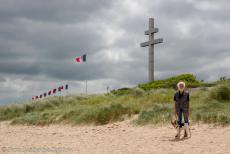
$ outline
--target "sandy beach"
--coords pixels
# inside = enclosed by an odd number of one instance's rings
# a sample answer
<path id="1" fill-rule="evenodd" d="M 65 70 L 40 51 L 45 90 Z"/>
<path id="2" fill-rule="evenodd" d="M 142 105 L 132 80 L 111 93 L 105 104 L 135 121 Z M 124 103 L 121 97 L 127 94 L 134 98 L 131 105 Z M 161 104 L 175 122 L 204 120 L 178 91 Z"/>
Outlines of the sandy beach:
<path id="1" fill-rule="evenodd" d="M 18 154 L 22 153 L 45 154 L 61 153 L 70 154 L 156 154 L 201 154 L 205 153 L 222 154 L 230 153 L 230 127 L 214 127 L 209 125 L 201 124 L 192 126 L 192 138 L 184 140 L 176 141 L 174 140 L 175 130 L 171 125 L 152 127 L 154 126 L 136 126 L 132 124 L 127 119 L 126 121 L 118 122 L 101 126 L 82 126 L 60 125 L 38 126 L 32 126 L 10 125 L 9 122 L 0 122 L 0 154 Z"/>

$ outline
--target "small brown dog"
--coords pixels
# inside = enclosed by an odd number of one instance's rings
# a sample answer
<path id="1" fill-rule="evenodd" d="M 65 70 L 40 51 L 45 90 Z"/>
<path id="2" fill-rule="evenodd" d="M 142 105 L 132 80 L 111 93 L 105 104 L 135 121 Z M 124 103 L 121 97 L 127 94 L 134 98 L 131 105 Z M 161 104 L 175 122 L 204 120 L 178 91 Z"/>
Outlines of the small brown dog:
<path id="1" fill-rule="evenodd" d="M 171 123 L 176 130 L 177 128 L 177 135 L 175 137 L 176 139 L 180 139 L 180 134 L 181 130 L 184 130 L 184 138 L 191 138 L 191 133 L 190 126 L 188 126 L 188 131 L 185 130 L 185 124 L 183 123 L 181 123 L 180 127 L 177 122 L 177 120 L 174 116 L 174 119 L 172 116 L 171 121 Z"/>

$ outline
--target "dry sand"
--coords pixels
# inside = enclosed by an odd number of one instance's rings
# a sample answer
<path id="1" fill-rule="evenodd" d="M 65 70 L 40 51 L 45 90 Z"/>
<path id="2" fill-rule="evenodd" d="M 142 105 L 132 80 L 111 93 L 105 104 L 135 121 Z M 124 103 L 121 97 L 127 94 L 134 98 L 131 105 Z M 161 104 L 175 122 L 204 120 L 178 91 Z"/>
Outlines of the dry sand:
<path id="1" fill-rule="evenodd" d="M 148 126 L 135 126 L 128 120 L 125 121 L 101 126 L 79 126 L 61 125 L 39 126 L 13 126 L 8 123 L 10 122 L 0 122 L 0 154 L 19 154 L 23 153 L 42 154 L 52 154 L 56 153 L 75 154 L 156 154 L 185 154 L 189 153 L 194 154 L 206 153 L 221 154 L 226 154 L 230 153 L 230 127 L 218 128 L 212 126 L 201 124 L 192 126 L 192 138 L 184 140 L 176 141 L 173 139 L 176 132 L 171 125 L 158 127 Z"/>

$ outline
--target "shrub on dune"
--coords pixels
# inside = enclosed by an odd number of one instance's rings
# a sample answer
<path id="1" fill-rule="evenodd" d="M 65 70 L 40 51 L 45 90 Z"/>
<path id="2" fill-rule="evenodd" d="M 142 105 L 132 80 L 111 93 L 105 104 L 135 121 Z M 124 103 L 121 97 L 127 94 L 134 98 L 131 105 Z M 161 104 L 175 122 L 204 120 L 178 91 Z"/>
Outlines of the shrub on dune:
<path id="1" fill-rule="evenodd" d="M 219 85 L 221 86 L 218 86 L 211 90 L 210 95 L 210 97 L 219 101 L 229 101 L 230 99 L 230 89 L 229 87 L 224 85 Z"/>

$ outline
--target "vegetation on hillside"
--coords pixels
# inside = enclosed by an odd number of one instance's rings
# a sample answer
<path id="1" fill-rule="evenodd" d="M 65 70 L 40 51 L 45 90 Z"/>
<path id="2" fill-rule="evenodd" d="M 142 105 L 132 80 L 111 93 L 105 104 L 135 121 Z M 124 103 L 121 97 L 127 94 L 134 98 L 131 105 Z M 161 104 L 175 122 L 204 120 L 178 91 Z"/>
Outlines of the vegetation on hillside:
<path id="1" fill-rule="evenodd" d="M 138 114 L 138 118 L 134 120 L 135 123 L 142 125 L 148 124 L 169 123 L 173 114 L 173 96 L 175 92 L 173 88 L 178 81 L 184 81 L 191 87 L 196 84 L 203 87 L 196 90 L 191 90 L 190 94 L 191 98 L 191 105 L 192 111 L 190 117 L 194 122 L 215 123 L 215 124 L 228 125 L 230 124 L 230 80 L 220 81 L 222 82 L 216 82 L 214 87 L 207 87 L 207 84 L 197 81 L 193 75 L 186 74 L 164 80 L 152 82 L 153 83 L 139 85 L 134 88 L 127 88 L 119 90 L 115 90 L 110 93 L 106 94 L 82 96 L 72 95 L 64 97 L 55 97 L 24 104 L 5 105 L 0 107 L 0 121 L 8 120 L 12 121 L 12 124 L 23 124 L 44 125 L 54 123 L 83 124 L 93 124 L 98 125 L 105 124 L 116 121 L 120 121 L 130 117 L 133 115 Z"/>
<path id="2" fill-rule="evenodd" d="M 145 90 L 149 90 L 159 88 L 174 88 L 175 90 L 177 82 L 180 81 L 184 81 L 186 84 L 188 88 L 192 88 L 204 86 L 203 87 L 213 86 L 213 84 L 207 83 L 202 82 L 197 80 L 195 76 L 196 75 L 190 74 L 182 74 L 180 75 L 171 77 L 167 79 L 163 80 L 159 80 L 148 83 L 142 84 L 140 84 L 137 86 Z"/>
<path id="3" fill-rule="evenodd" d="M 116 90 L 112 90 L 111 92 L 116 95 L 126 95 L 132 93 L 134 89 L 136 93 L 137 90 L 141 93 L 144 89 L 144 91 L 149 91 L 155 89 L 163 88 L 176 89 L 176 84 L 180 81 L 184 81 L 186 84 L 187 88 L 205 87 L 210 87 L 215 85 L 217 83 L 205 83 L 197 80 L 195 76 L 196 75 L 190 74 L 182 74 L 180 75 L 174 76 L 167 79 L 161 80 L 157 80 L 152 82 L 141 84 L 134 88 L 123 88 Z"/>

